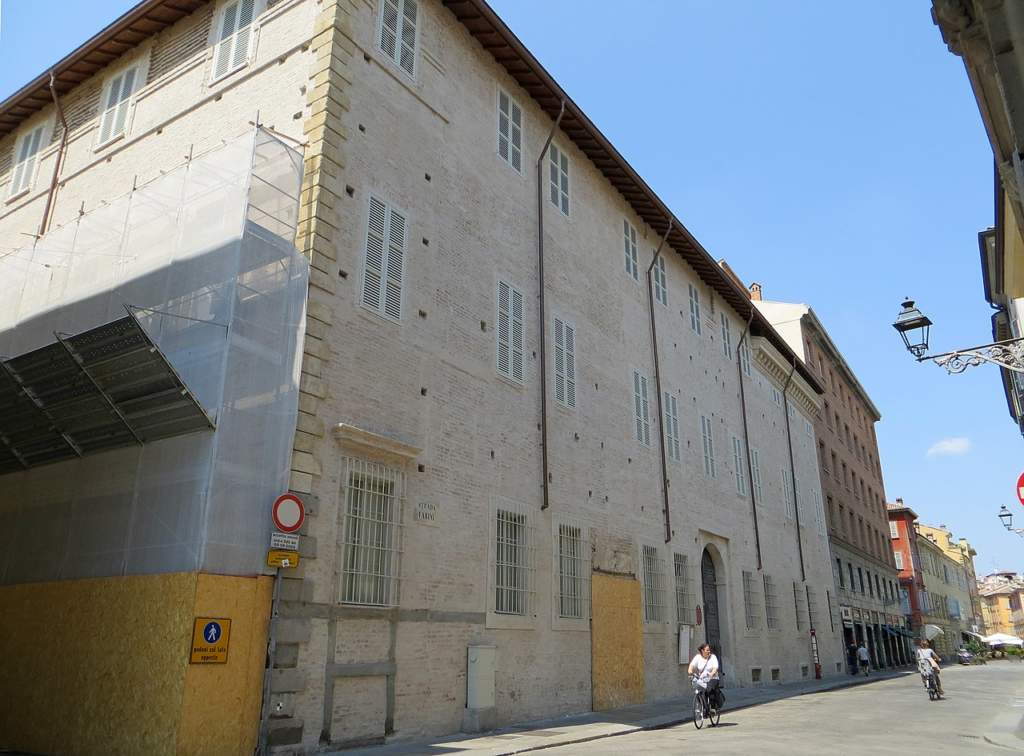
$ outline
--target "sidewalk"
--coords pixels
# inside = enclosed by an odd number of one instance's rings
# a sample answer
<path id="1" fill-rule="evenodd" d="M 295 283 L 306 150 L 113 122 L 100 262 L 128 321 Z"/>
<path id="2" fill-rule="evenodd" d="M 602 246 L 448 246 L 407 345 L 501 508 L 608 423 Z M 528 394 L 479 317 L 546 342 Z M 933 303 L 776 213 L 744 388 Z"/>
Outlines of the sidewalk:
<path id="1" fill-rule="evenodd" d="M 462 756 L 500 756 L 560 746 L 675 725 L 691 719 L 692 696 L 687 698 L 633 706 L 609 711 L 588 713 L 525 723 L 504 728 L 480 735 L 455 734 L 429 741 L 406 741 L 371 747 L 330 752 L 342 756 L 405 756 L 415 754 L 458 754 Z M 869 677 L 845 675 L 828 678 L 752 688 L 725 688 L 727 712 L 784 698 L 844 688 L 917 673 L 912 667 L 897 671 L 874 672 Z"/>

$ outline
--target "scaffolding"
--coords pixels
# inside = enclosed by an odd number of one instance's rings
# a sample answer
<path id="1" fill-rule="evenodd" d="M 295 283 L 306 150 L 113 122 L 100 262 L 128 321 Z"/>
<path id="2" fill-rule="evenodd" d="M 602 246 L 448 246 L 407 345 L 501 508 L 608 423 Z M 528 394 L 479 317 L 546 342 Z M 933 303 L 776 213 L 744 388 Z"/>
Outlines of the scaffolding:
<path id="1" fill-rule="evenodd" d="M 296 419 L 309 267 L 294 245 L 303 156 L 264 129 L 258 128 L 182 165 L 14 251 L 0 257 L 0 537 L 0 584 L 197 570 L 246 576 L 263 572 L 273 499 L 287 487 Z"/>

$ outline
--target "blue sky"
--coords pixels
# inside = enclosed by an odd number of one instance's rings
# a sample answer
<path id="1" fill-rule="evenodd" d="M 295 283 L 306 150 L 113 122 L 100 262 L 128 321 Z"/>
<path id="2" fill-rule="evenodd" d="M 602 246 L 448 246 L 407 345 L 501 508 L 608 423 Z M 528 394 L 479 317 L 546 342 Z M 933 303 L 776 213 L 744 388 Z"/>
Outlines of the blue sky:
<path id="1" fill-rule="evenodd" d="M 976 234 L 993 223 L 992 156 L 961 60 L 948 52 L 931 20 L 928 0 L 863 0 L 853 14 L 843 3 L 693 0 L 636 2 L 626 14 L 620 2 L 557 2 L 533 0 L 491 0 L 494 8 L 710 252 L 727 261 L 747 281 L 761 282 L 767 298 L 812 304 L 884 417 L 877 426 L 887 497 L 901 496 L 928 524 L 945 524 L 976 547 L 979 574 L 997 568 L 1024 570 L 1024 540 L 1002 529 L 996 515 L 1004 502 L 1024 528 L 1024 509 L 1014 496 L 1015 480 L 1024 467 L 1024 441 L 1008 416 L 996 368 L 980 366 L 956 377 L 909 358 L 891 325 L 903 296 L 913 296 L 935 323 L 931 345 L 938 351 L 990 341 L 990 311 L 983 298 Z M 5 0 L 0 31 L 0 99 L 7 96 L 133 5 L 125 0 L 66 3 L 59 15 L 33 0 Z M 929 455 L 929 449 L 946 439 L 968 439 L 965 452 Z"/>

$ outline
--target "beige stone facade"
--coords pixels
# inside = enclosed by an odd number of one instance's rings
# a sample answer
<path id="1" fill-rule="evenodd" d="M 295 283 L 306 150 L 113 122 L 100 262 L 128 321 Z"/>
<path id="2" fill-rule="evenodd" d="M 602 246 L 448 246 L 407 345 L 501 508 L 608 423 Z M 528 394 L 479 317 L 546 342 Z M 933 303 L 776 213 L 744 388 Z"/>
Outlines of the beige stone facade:
<path id="1" fill-rule="evenodd" d="M 229 4 L 206 5 L 136 46 L 65 99 L 92 101 L 71 131 L 52 217 L 57 225 L 202 150 L 259 123 L 302 145 L 305 169 L 297 243 L 311 264 L 299 406 L 289 486 L 306 501 L 309 517 L 300 539 L 301 562 L 283 581 L 270 700 L 271 743 L 283 751 L 310 752 L 331 746 L 437 734 L 587 710 L 593 705 L 684 696 L 689 690 L 684 664 L 705 636 L 716 642 L 732 685 L 762 685 L 842 672 L 841 635 L 818 458 L 823 378 L 801 362 L 735 284 L 674 218 L 650 288 L 643 275 L 666 231 L 669 214 L 555 83 L 545 84 L 567 107 L 538 172 L 537 159 L 554 125 L 559 105 L 527 88 L 543 71 L 525 49 L 500 63 L 489 50 L 513 36 L 483 2 L 284 0 L 254 6 L 248 52 L 238 70 L 217 77 L 218 23 Z M 0 212 L 0 245 L 19 246 L 39 225 L 60 143 L 47 133 L 26 191 L 15 192 Z M 92 91 L 108 89 L 121 64 L 137 60 L 149 74 L 128 100 L 125 133 L 98 146 L 104 116 Z M 23 138 L 55 119 L 52 106 L 43 106 L 0 143 L 0 192 L 11 195 Z M 541 179 L 545 258 L 543 283 L 537 265 L 537 180 Z M 254 502 L 250 517 L 266 517 L 270 502 Z M 866 541 L 863 557 L 884 560 Z M 657 325 L 656 367 L 650 310 Z"/>

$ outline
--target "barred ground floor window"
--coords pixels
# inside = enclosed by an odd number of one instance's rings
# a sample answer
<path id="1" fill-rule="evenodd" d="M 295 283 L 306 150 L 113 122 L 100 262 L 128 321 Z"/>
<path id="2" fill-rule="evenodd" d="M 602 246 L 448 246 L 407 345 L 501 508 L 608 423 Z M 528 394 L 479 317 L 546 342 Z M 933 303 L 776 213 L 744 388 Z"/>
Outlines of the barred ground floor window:
<path id="1" fill-rule="evenodd" d="M 492 603 L 491 610 L 498 614 L 517 615 L 533 614 L 535 536 L 532 525 L 526 512 L 513 507 L 503 507 L 496 508 L 492 522 Z"/>

